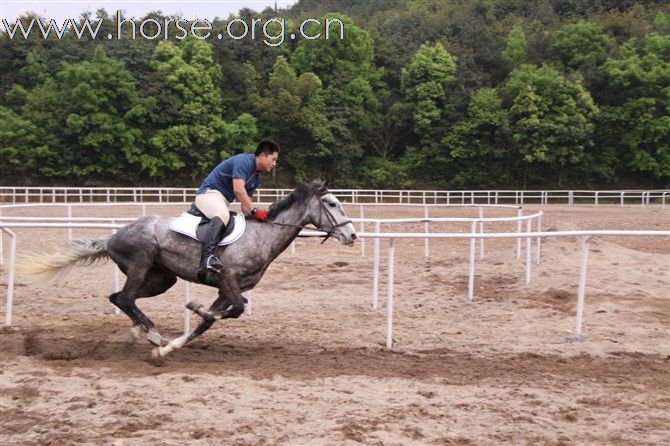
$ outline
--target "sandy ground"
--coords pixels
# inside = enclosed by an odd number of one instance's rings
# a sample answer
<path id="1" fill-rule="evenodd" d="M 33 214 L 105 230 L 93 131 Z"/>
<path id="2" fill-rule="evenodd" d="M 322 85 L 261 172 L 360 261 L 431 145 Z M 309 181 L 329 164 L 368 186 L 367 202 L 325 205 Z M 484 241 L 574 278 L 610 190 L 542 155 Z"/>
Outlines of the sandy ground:
<path id="1" fill-rule="evenodd" d="M 218 323 L 200 339 L 162 360 L 151 360 L 149 343 L 142 339 L 133 345 L 126 342 L 127 318 L 114 312 L 107 299 L 113 285 L 112 264 L 77 269 L 59 284 L 40 286 L 17 279 L 13 327 L 0 332 L 0 443 L 4 445 L 151 445 L 278 444 L 301 445 L 602 444 L 613 445 L 670 444 L 670 240 L 657 238 L 603 238 L 592 241 L 582 342 L 568 342 L 574 323 L 580 256 L 580 239 L 544 239 L 541 266 L 534 267 L 532 284 L 524 286 L 523 259 L 515 259 L 515 240 L 487 241 L 485 259 L 478 261 L 474 303 L 467 304 L 467 241 L 430 241 L 431 259 L 424 259 L 424 241 L 399 241 L 396 249 L 394 349 L 384 348 L 386 278 L 383 266 L 379 310 L 371 309 L 372 242 L 366 242 L 366 258 L 359 247 L 347 248 L 333 241 L 298 239 L 294 255 L 289 250 L 280 256 L 252 294 L 252 314 Z M 545 207 L 544 229 L 670 229 L 670 211 L 654 207 Z M 164 335 L 175 336 L 182 330 L 183 282 L 164 295 L 139 302 Z M 20 251 L 53 250 L 67 239 L 67 230 L 17 230 Z M 76 209 L 75 215 L 138 215 L 133 207 Z M 370 208 L 365 216 L 423 216 L 423 209 Z M 210 303 L 215 295 L 214 290 L 192 284 L 191 298 Z M 472 210 L 431 211 L 431 216 L 475 216 Z M 465 225 L 444 225 L 431 231 L 468 231 Z M 62 209 L 39 209 L 40 215 L 65 215 Z M 11 215 L 38 215 L 37 209 L 11 211 Z M 393 230 L 421 230 L 423 225 L 407 225 Z M 486 230 L 512 230 L 512 226 L 499 224 Z M 77 230 L 75 235 L 100 234 L 91 230 Z M 164 208 L 158 213 L 175 214 L 178 208 Z M 490 211 L 487 215 L 510 215 L 510 211 Z M 2 273 L 3 305 L 7 274 Z M 540 208 L 527 205 L 526 214 Z"/>

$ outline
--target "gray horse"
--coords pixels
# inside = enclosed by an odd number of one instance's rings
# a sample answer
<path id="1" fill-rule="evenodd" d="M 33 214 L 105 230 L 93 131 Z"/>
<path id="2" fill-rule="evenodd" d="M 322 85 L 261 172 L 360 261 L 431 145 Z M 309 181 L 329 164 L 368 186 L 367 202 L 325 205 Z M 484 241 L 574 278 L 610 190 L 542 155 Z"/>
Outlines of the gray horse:
<path id="1" fill-rule="evenodd" d="M 244 234 L 234 244 L 219 248 L 217 253 L 224 267 L 219 274 L 209 274 L 207 285 L 218 288 L 218 297 L 207 310 L 195 301 L 186 305 L 204 319 L 192 332 L 167 342 L 158 332 L 153 323 L 135 304 L 136 298 L 156 296 L 163 293 L 175 284 L 178 278 L 197 283 L 197 271 L 202 247 L 199 242 L 169 229 L 170 219 L 154 215 L 142 217 L 122 228 L 112 236 L 74 240 L 58 253 L 26 258 L 17 265 L 25 273 L 47 280 L 64 275 L 75 265 L 84 266 L 109 256 L 128 278 L 122 290 L 111 295 L 108 299 L 134 322 L 129 334 L 130 341 L 135 341 L 143 330 L 148 333 L 147 339 L 156 346 L 152 352 L 153 356 L 163 356 L 191 341 L 206 331 L 218 319 L 239 317 L 244 312 L 244 299 L 241 293 L 255 287 L 272 261 L 288 247 L 306 225 L 312 224 L 318 229 L 338 239 L 341 243 L 352 246 L 357 237 L 354 228 L 336 197 L 329 192 L 324 182 L 316 181 L 302 183 L 288 196 L 274 203 L 269 209 L 269 219 L 266 223 L 248 219 Z"/>

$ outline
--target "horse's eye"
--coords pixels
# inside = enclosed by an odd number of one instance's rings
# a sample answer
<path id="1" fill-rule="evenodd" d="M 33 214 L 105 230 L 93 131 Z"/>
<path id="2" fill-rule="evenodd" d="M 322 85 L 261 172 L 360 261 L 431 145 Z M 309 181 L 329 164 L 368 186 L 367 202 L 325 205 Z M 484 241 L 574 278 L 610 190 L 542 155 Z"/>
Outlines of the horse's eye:
<path id="1" fill-rule="evenodd" d="M 336 204 L 331 202 L 332 203 L 328 203 L 330 207 L 335 208 L 338 206 Z"/>

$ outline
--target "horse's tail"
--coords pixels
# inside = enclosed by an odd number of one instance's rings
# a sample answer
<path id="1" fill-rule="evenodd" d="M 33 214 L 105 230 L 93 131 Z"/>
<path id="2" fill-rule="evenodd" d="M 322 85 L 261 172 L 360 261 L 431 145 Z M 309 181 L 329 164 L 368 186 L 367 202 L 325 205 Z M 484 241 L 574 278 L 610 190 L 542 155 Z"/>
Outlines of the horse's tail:
<path id="1" fill-rule="evenodd" d="M 50 282 L 64 277 L 74 266 L 88 266 L 102 260 L 106 260 L 109 256 L 107 249 L 107 244 L 111 236 L 91 238 L 83 238 L 72 240 L 59 251 L 51 254 L 27 254 L 18 259 L 16 263 L 17 272 L 29 277 L 34 281 L 40 283 Z"/>

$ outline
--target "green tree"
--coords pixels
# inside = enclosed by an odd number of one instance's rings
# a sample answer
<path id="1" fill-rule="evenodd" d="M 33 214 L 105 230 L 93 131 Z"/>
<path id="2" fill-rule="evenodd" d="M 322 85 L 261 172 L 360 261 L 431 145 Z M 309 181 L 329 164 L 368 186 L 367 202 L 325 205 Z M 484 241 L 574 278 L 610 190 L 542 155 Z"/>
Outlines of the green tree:
<path id="1" fill-rule="evenodd" d="M 506 92 L 511 102 L 510 115 L 511 136 L 514 146 L 528 167 L 544 168 L 548 172 L 557 172 L 557 185 L 562 187 L 567 167 L 575 166 L 584 160 L 585 151 L 592 146 L 592 134 L 594 127 L 594 121 L 599 111 L 588 92 L 577 82 L 571 82 L 554 68 L 544 65 L 540 68 L 530 65 L 522 65 L 513 72 L 506 85 Z"/>
<path id="2" fill-rule="evenodd" d="M 167 175 L 171 172 L 180 171 L 193 180 L 207 174 L 220 159 L 248 146 L 250 142 L 246 139 L 256 135 L 255 120 L 247 116 L 240 116 L 234 121 L 228 124 L 224 119 L 223 94 L 219 86 L 222 76 L 220 66 L 214 63 L 211 44 L 200 40 L 191 39 L 181 46 L 169 42 L 163 42 L 157 46 L 153 58 L 152 63 L 159 76 L 164 88 L 159 104 L 163 112 L 163 123 L 151 140 L 153 155 L 143 163 L 149 168 L 152 175 Z"/>
<path id="3" fill-rule="evenodd" d="M 326 115 L 321 80 L 313 73 L 307 72 L 298 76 L 284 56 L 279 56 L 271 73 L 265 95 L 257 96 L 255 102 L 256 112 L 259 117 L 264 134 L 283 140 L 289 148 L 282 157 L 295 181 L 304 181 L 328 172 L 327 162 L 332 156 L 331 146 L 334 141 Z"/>
<path id="4" fill-rule="evenodd" d="M 621 145 L 620 157 L 627 167 L 637 172 L 650 174 L 657 179 L 667 182 L 670 177 L 670 37 L 652 33 L 647 38 L 642 48 L 638 50 L 632 41 L 621 47 L 621 58 L 608 60 L 603 67 L 604 75 L 611 90 L 608 96 L 608 102 L 604 108 L 607 120 L 604 124 L 610 133 L 609 142 Z"/>
<path id="5" fill-rule="evenodd" d="M 422 45 L 412 59 L 409 65 L 402 70 L 402 89 L 405 100 L 411 106 L 415 132 L 421 135 L 428 133 L 435 129 L 435 125 L 441 121 L 448 96 L 448 88 L 455 82 L 456 59 L 448 53 L 439 42 L 433 45 L 427 44 Z M 428 134 L 428 138 L 432 135 Z"/>
<path id="6" fill-rule="evenodd" d="M 25 119 L 8 107 L 0 106 L 0 156 L 3 161 L 0 165 L 0 177 L 4 185 L 21 184 L 30 184 L 35 177 L 39 169 L 39 155 L 44 148 L 40 143 L 36 125 Z"/>
<path id="7" fill-rule="evenodd" d="M 58 83 L 61 90 L 64 110 L 64 142 L 69 150 L 62 156 L 70 165 L 69 175 L 78 180 L 88 182 L 91 175 L 106 178 L 122 178 L 128 180 L 128 165 L 140 164 L 145 141 L 142 129 L 150 120 L 155 102 L 152 98 L 141 98 L 137 91 L 134 78 L 119 61 L 106 56 L 101 46 L 95 50 L 92 60 L 73 64 L 66 64 L 58 74 Z"/>
<path id="8" fill-rule="evenodd" d="M 450 154 L 454 161 L 456 175 L 451 178 L 451 187 L 462 187 L 469 188 L 481 186 L 493 187 L 508 186 L 512 175 L 510 171 L 513 158 L 508 139 L 508 111 L 503 108 L 502 100 L 494 88 L 483 88 L 475 93 L 471 99 L 466 117 L 457 123 L 445 139 L 445 144 L 450 150 Z"/>
<path id="9" fill-rule="evenodd" d="M 522 64 L 528 62 L 528 52 L 525 34 L 522 25 L 515 25 L 509 33 L 506 40 L 505 47 L 501 55 L 502 59 L 509 68 L 513 69 Z"/>
<path id="10" fill-rule="evenodd" d="M 434 44 L 425 44 L 421 46 L 407 67 L 403 68 L 401 77 L 403 97 L 412 115 L 412 128 L 419 144 L 408 148 L 404 161 L 410 171 L 429 183 L 443 183 L 443 172 L 449 161 L 449 154 L 442 142 L 450 125 L 446 111 L 450 87 L 454 84 L 456 77 L 456 61 L 439 42 Z"/>
<path id="11" fill-rule="evenodd" d="M 580 21 L 580 22 L 566 25 L 555 32 L 553 37 L 554 41 L 552 47 L 562 62 L 568 67 L 575 69 L 583 67 L 594 67 L 602 64 L 607 59 L 607 53 L 613 44 L 613 39 L 606 34 L 597 26 L 588 22 Z"/>
<path id="12" fill-rule="evenodd" d="M 355 25 L 351 19 L 343 15 L 325 15 L 321 20 L 335 19 L 342 20 L 345 38 L 341 40 L 338 26 L 332 25 L 330 39 L 301 40 L 290 61 L 297 74 L 312 73 L 321 80 L 323 87 L 324 112 L 328 120 L 328 127 L 333 139 L 329 146 L 330 154 L 327 160 L 327 174 L 333 178 L 332 185 L 346 184 L 345 178 L 354 179 L 358 172 L 356 166 L 366 153 L 370 153 L 372 149 L 366 144 L 381 119 L 380 106 L 385 94 L 385 88 L 381 81 L 382 71 L 373 65 L 374 52 L 371 38 L 368 33 Z M 323 31 L 323 27 L 306 26 L 307 34 L 314 35 Z"/>
<path id="13" fill-rule="evenodd" d="M 11 172 L 1 176 L 7 179 L 14 178 L 14 184 L 37 184 L 54 181 L 66 177 L 70 169 L 68 162 L 63 155 L 66 150 L 62 140 L 65 121 L 63 114 L 63 97 L 61 89 L 49 74 L 38 69 L 43 65 L 36 61 L 37 51 L 29 53 L 30 60 L 22 72 L 27 77 L 26 82 L 34 87 L 27 89 L 16 83 L 7 93 L 7 102 L 12 108 L 11 113 L 6 109 L 3 136 L 8 138 L 4 143 L 3 157 L 6 161 L 6 167 L 11 168 Z"/>
<path id="14" fill-rule="evenodd" d="M 68 151 L 63 140 L 63 129 L 65 125 L 65 117 L 62 112 L 64 97 L 62 89 L 52 77 L 45 77 L 43 83 L 37 85 L 27 93 L 24 104 L 21 109 L 21 116 L 36 126 L 35 134 L 40 142 L 39 149 L 35 155 L 36 169 L 30 173 L 56 180 L 66 178 L 70 171 L 70 164 L 72 160 L 65 156 Z"/>

